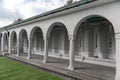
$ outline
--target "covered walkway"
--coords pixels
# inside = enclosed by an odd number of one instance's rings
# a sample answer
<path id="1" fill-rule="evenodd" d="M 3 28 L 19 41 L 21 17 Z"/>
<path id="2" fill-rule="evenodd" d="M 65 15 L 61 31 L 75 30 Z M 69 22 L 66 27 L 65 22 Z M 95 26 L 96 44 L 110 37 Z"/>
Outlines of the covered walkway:
<path id="1" fill-rule="evenodd" d="M 37 55 L 33 54 L 31 58 L 32 59 L 26 59 L 27 55 L 23 54 L 17 57 L 16 56 L 15 54 L 10 54 L 12 55 L 8 55 L 6 56 L 23 62 L 24 62 L 38 66 L 46 69 L 49 70 L 65 75 L 73 77 L 76 77 L 77 79 L 90 80 L 114 80 L 115 74 L 115 68 L 102 66 L 91 64 L 81 62 L 77 62 L 76 60 L 75 64 L 76 66 L 75 70 L 71 71 L 73 70 L 69 70 L 67 69 L 68 65 L 68 62 L 69 64 L 68 60 L 57 58 L 49 57 L 48 60 L 49 62 L 45 64 L 43 64 L 43 56 L 41 55 Z"/>
<path id="2" fill-rule="evenodd" d="M 45 68 L 50 69 L 53 71 L 67 75 L 80 78 L 80 79 L 87 80 L 120 80 L 120 25 L 119 19 L 120 15 L 120 9 L 119 11 L 120 4 L 119 6 L 120 2 L 119 0 L 81 0 L 72 4 L 63 6 L 59 8 L 52 10 L 36 16 L 13 23 L 0 29 L 0 46 L 1 50 L 0 50 L 3 55 L 5 54 L 9 54 L 8 57 L 11 57 L 15 59 Z M 37 56 L 34 54 L 38 54 Z"/>

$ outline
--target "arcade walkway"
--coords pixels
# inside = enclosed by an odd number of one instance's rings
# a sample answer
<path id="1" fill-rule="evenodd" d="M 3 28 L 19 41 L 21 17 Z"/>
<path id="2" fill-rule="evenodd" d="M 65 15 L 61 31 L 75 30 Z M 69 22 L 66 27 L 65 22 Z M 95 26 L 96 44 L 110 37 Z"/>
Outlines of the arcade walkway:
<path id="1" fill-rule="evenodd" d="M 18 60 L 31 64 L 38 66 L 42 68 L 44 68 L 51 71 L 59 73 L 65 75 L 77 78 L 77 79 L 88 80 L 114 80 L 115 78 L 115 68 L 102 66 L 90 64 L 81 62 L 75 62 L 76 67 L 75 70 L 71 71 L 73 70 L 69 70 L 67 69 L 68 65 L 68 62 L 69 64 L 68 60 L 66 60 L 58 58 L 49 57 L 48 60 L 49 62 L 45 64 L 41 61 L 43 61 L 43 56 L 32 54 L 32 55 L 31 59 L 27 59 L 26 56 L 27 58 L 27 54 L 21 54 L 20 56 L 16 57 L 16 54 L 11 54 L 6 56 L 17 60 Z"/>

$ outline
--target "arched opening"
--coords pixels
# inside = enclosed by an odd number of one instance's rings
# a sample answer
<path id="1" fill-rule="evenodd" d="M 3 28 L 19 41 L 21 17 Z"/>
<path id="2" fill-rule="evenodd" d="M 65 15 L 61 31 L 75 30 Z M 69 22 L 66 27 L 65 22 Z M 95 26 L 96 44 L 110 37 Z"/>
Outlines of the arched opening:
<path id="1" fill-rule="evenodd" d="M 75 30 L 74 35 L 76 36 L 75 43 L 75 51 L 76 55 L 78 55 L 86 57 L 92 57 L 96 58 L 109 59 L 115 59 L 115 41 L 114 30 L 112 25 L 111 22 L 110 22 L 105 18 L 101 16 L 96 15 L 93 15 L 86 17 L 78 23 L 78 24 Z"/>
<path id="2" fill-rule="evenodd" d="M 16 53 L 17 51 L 17 36 L 15 31 L 14 30 L 11 34 L 11 49 L 12 53 Z"/>
<path id="3" fill-rule="evenodd" d="M 23 53 L 28 53 L 28 39 L 26 30 L 23 29 L 23 31 L 22 29 L 19 35 L 19 39 L 20 45 L 19 44 L 20 48 L 20 52 Z"/>
<path id="4" fill-rule="evenodd" d="M 49 39 L 48 44 L 48 51 L 52 54 L 56 53 L 54 54 L 58 55 L 57 54 L 61 56 L 64 55 L 68 55 L 69 51 L 69 46 L 68 33 L 66 28 L 64 24 L 58 22 L 53 24 L 52 24 L 49 29 L 47 35 Z"/>
<path id="5" fill-rule="evenodd" d="M 32 53 L 35 54 L 42 54 L 44 50 L 44 43 L 43 34 L 42 30 L 38 27 L 34 27 L 31 32 L 30 36 L 32 44 Z"/>
<path id="6" fill-rule="evenodd" d="M 3 42 L 3 50 L 4 52 L 8 52 L 8 43 L 9 45 L 8 41 L 8 37 L 9 37 L 7 33 L 4 33 Z"/>

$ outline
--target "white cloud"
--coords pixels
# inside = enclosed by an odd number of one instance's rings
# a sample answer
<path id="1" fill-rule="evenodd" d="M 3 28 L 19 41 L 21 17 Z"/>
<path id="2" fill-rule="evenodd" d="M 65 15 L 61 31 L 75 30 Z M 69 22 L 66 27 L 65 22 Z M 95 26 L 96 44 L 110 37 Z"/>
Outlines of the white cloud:
<path id="1" fill-rule="evenodd" d="M 2 0 L 1 2 L 0 0 L 0 4 L 3 4 L 1 5 L 0 5 L 2 8 L 0 10 L 1 14 L 0 12 L 1 16 L 0 14 L 0 27 L 1 26 L 3 25 L 4 27 L 4 22 L 7 26 L 7 24 L 12 22 L 16 19 L 20 17 L 26 19 L 24 18 L 28 18 L 38 14 L 40 14 L 47 11 L 57 8 L 66 4 L 66 0 Z M 4 20 L 1 20 L 2 19 L 4 18 Z M 77 1 L 79 0 L 75 0 Z"/>
<path id="2" fill-rule="evenodd" d="M 22 0 L 3 0 L 3 4 L 6 9 L 11 12 L 16 12 L 16 11 L 20 13 L 20 14 L 24 16 L 21 17 L 26 18 L 36 15 L 37 14 L 38 14 L 51 10 L 57 8 L 61 6 L 63 6 L 65 1 L 61 0 L 31 0 L 33 1 L 27 0 L 28 1 Z"/>
<path id="3" fill-rule="evenodd" d="M 3 20 L 1 21 L 0 19 L 0 27 L 6 26 L 7 25 L 11 23 L 13 22 L 10 20 Z"/>
<path id="4" fill-rule="evenodd" d="M 59 7 L 64 5 L 64 2 L 60 0 L 49 0 L 48 2 L 44 0 L 35 0 L 37 1 L 33 2 L 26 3 L 19 8 L 20 13 L 23 15 L 24 15 L 25 18 L 31 17 L 31 16 L 45 12 Z"/>
<path id="5" fill-rule="evenodd" d="M 15 10 L 21 6 L 23 4 L 24 0 L 3 0 L 4 6 L 10 11 L 15 12 Z"/>

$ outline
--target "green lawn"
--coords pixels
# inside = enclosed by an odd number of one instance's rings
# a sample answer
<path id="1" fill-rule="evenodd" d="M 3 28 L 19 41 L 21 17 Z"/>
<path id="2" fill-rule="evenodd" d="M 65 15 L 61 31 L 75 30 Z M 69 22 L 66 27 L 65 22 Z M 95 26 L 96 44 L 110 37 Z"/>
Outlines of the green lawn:
<path id="1" fill-rule="evenodd" d="M 18 62 L 4 57 L 0 57 L 0 80 L 63 80 L 59 78 L 52 75 L 38 70 L 34 68 L 23 64 Z"/>

